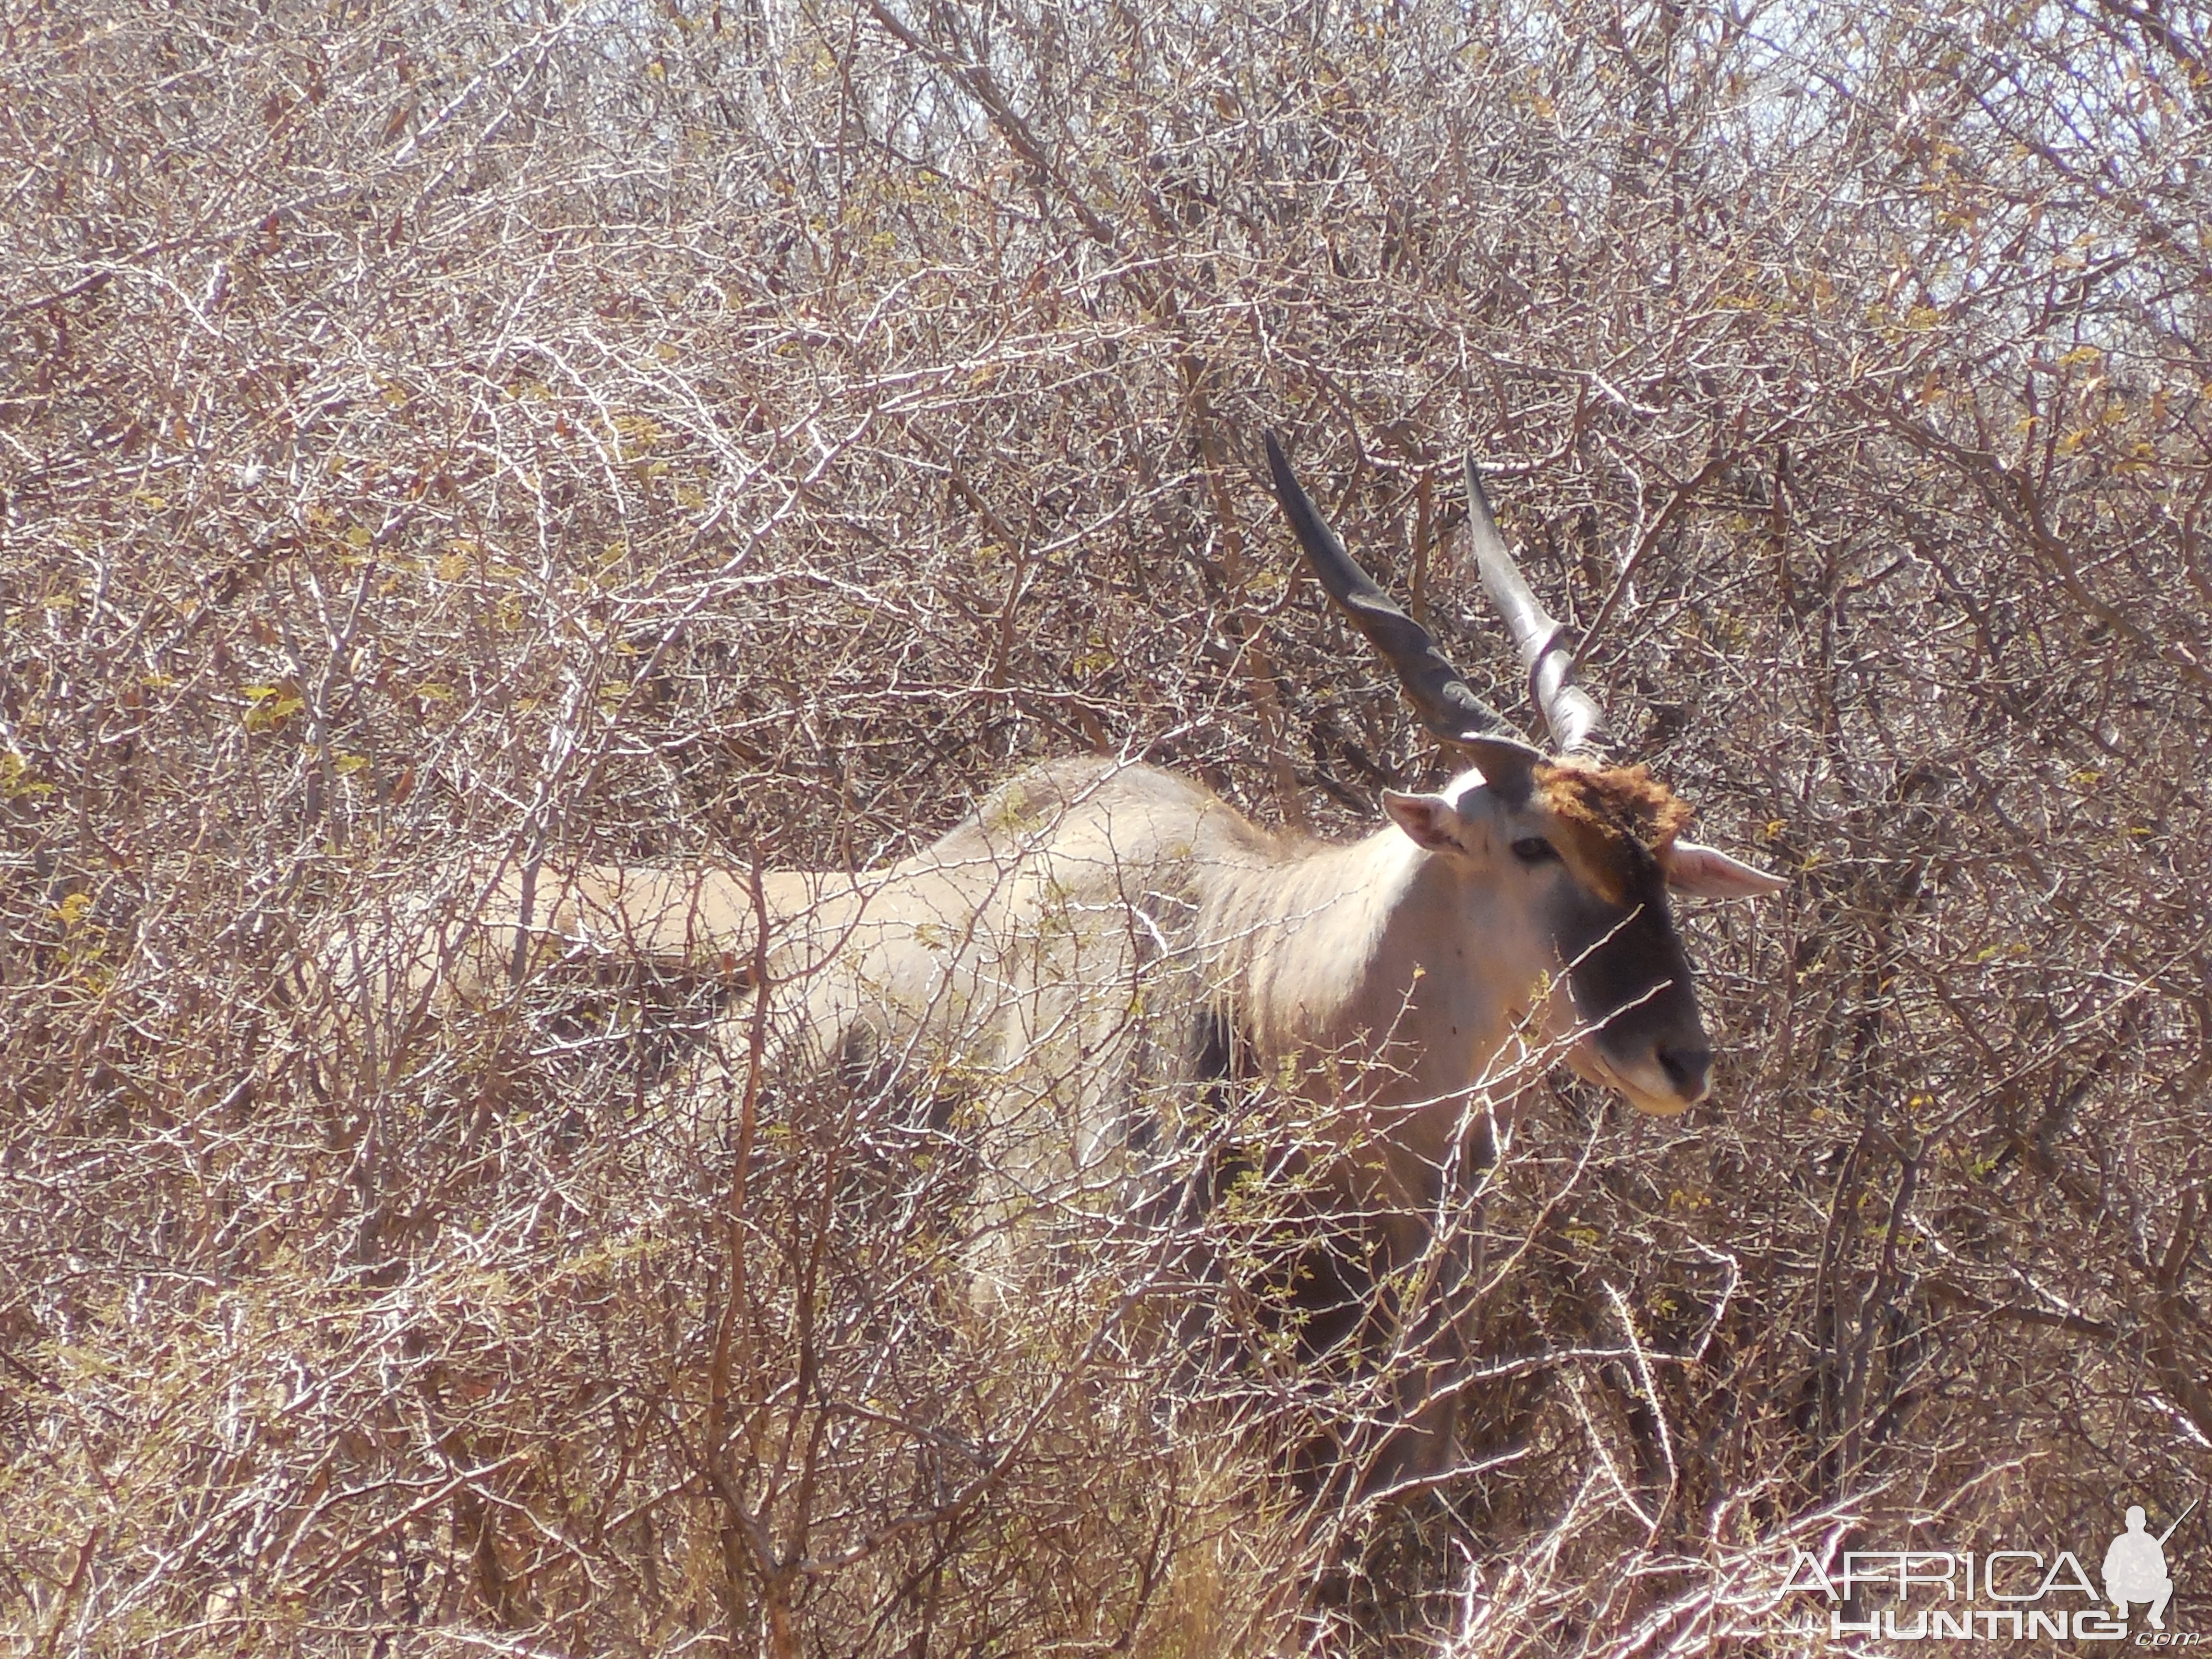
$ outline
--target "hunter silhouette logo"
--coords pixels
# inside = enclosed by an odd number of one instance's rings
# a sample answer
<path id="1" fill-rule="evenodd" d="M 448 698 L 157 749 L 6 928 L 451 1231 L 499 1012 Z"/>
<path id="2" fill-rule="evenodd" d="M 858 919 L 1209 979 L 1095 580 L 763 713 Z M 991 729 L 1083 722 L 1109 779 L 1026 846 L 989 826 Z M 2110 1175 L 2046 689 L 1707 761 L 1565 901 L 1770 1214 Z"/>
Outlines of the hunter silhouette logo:
<path id="1" fill-rule="evenodd" d="M 2179 1517 L 2162 1533 L 2153 1538 L 2146 1530 L 2146 1512 L 2139 1504 L 2127 1508 L 2124 1517 L 2126 1530 L 2112 1540 L 2104 1558 L 2102 1577 L 2107 1596 L 2123 1621 L 2128 1618 L 2131 1603 L 2148 1603 L 2148 1627 L 2156 1632 L 2165 1629 L 2163 1615 L 2175 1589 L 2167 1571 L 2163 1547 L 2197 1506 L 2194 1499 Z"/>
<path id="2" fill-rule="evenodd" d="M 1810 1592 L 1826 1600 L 1830 1638 L 1863 1636 L 1905 1643 L 1978 1638 L 1983 1641 L 2127 1641 L 2135 1609 L 2147 1609 L 2132 1639 L 2136 1645 L 2160 1648 L 2212 1644 L 2212 1633 L 2168 1632 L 2165 1617 L 2177 1589 L 2168 1566 L 2166 1547 L 2198 1506 L 2194 1500 L 2160 1534 L 2149 1533 L 2145 1508 L 2132 1504 L 2124 1510 L 2125 1530 L 2112 1539 L 2101 1561 L 2102 1597 L 2082 1559 L 2068 1549 L 2006 1548 L 1960 1551 L 1946 1548 L 1851 1550 L 1818 1557 L 1797 1548 L 1782 1594 Z"/>

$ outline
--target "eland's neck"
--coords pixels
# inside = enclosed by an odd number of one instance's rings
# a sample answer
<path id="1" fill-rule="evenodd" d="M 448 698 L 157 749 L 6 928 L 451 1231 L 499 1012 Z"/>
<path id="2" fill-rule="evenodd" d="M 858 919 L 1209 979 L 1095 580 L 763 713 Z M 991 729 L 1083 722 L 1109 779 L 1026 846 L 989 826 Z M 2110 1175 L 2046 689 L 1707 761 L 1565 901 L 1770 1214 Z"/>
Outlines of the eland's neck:
<path id="1" fill-rule="evenodd" d="M 1310 1042 L 1351 1033 L 1346 1017 L 1368 1000 L 1376 958 L 1395 911 L 1422 881 L 1430 857 L 1393 826 L 1347 846 L 1322 846 L 1282 860 L 1241 865 L 1226 872 L 1202 925 L 1228 981 L 1241 986 L 1238 1012 L 1249 1036 L 1265 1050 L 1274 1052 L 1296 1035 Z"/>

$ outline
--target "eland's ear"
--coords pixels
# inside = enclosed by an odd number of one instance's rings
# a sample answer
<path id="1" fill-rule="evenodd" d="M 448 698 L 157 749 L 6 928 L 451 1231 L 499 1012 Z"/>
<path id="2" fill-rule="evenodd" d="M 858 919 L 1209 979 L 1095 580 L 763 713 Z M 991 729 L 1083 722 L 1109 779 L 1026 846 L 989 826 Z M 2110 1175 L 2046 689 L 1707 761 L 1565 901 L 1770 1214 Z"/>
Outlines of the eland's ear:
<path id="1" fill-rule="evenodd" d="M 1788 880 L 1758 870 L 1717 849 L 1678 838 L 1668 849 L 1663 860 L 1668 882 L 1673 889 L 1689 895 L 1715 898 L 1754 897 L 1778 892 L 1789 886 Z"/>
<path id="2" fill-rule="evenodd" d="M 1466 851 L 1458 832 L 1464 820 L 1452 801 L 1442 794 L 1407 793 L 1385 789 L 1381 797 L 1384 811 L 1416 844 L 1431 852 Z"/>

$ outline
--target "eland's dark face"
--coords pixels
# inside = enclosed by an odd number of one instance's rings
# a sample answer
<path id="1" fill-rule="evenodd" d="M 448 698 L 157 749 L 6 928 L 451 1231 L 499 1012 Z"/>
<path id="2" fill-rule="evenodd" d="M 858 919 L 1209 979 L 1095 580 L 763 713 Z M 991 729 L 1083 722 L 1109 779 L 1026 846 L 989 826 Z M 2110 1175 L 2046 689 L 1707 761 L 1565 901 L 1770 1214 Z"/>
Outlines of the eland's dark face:
<path id="1" fill-rule="evenodd" d="M 1707 1095 L 1711 1051 L 1684 947 L 1670 912 L 1670 889 L 1724 896 L 1769 890 L 1771 879 L 1679 836 L 1690 809 L 1642 769 L 1523 761 L 1500 753 L 1487 776 L 1472 773 L 1437 796 L 1389 796 L 1389 814 L 1418 842 L 1451 859 L 1485 896 L 1483 945 L 1502 994 L 1520 1006 L 1527 987 L 1563 978 L 1569 996 L 1554 999 L 1547 1024 L 1556 1036 L 1581 1033 L 1568 1055 L 1573 1068 L 1652 1115 L 1677 1115 Z"/>
<path id="2" fill-rule="evenodd" d="M 1577 1021 L 1591 1033 L 1571 1058 L 1583 1075 L 1619 1090 L 1639 1109 L 1664 1115 L 1677 1113 L 1705 1097 L 1711 1054 L 1686 955 L 1671 916 L 1664 873 L 1657 855 L 1638 843 L 1617 851 L 1617 897 L 1567 871 L 1554 896 L 1550 932 L 1564 963 Z"/>
<path id="3" fill-rule="evenodd" d="M 1711 1054 L 1685 951 L 1672 920 L 1662 861 L 1689 816 L 1689 808 L 1642 769 L 1543 763 L 1531 769 L 1522 799 L 1499 801 L 1513 827 L 1534 832 L 1515 835 L 1507 850 L 1522 880 L 1534 880 L 1540 930 L 1565 972 L 1576 1025 L 1589 1034 L 1571 1051 L 1570 1062 L 1589 1079 L 1613 1087 L 1642 1111 L 1671 1116 L 1705 1097 Z"/>

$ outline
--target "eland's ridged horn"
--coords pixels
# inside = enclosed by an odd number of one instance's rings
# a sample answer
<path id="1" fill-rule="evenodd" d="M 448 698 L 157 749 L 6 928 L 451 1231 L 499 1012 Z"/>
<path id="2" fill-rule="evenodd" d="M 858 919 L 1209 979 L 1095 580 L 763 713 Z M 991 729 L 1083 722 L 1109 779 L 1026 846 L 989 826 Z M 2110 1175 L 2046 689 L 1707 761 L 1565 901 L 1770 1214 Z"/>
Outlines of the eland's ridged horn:
<path id="1" fill-rule="evenodd" d="M 1425 727 L 1439 737 L 1474 750 L 1495 782 L 1509 773 L 1523 775 L 1540 757 L 1506 719 L 1484 702 L 1440 652 L 1432 635 L 1398 605 L 1352 561 L 1294 475 L 1273 432 L 1264 434 L 1275 494 L 1318 580 L 1330 596 L 1393 667 Z"/>
<path id="2" fill-rule="evenodd" d="M 1544 610 L 1523 580 L 1492 513 L 1477 465 L 1470 456 L 1465 465 L 1468 505 L 1468 532 L 1475 550 L 1482 584 L 1505 623 L 1528 675 L 1531 696 L 1559 753 L 1602 758 L 1607 726 L 1602 710 L 1595 700 L 1574 683 L 1576 662 L 1564 639 L 1565 629 Z"/>

